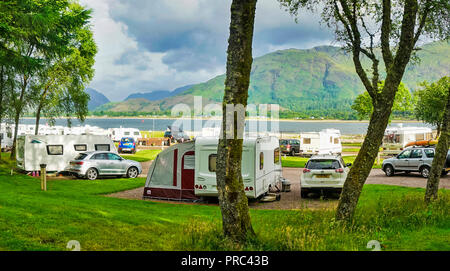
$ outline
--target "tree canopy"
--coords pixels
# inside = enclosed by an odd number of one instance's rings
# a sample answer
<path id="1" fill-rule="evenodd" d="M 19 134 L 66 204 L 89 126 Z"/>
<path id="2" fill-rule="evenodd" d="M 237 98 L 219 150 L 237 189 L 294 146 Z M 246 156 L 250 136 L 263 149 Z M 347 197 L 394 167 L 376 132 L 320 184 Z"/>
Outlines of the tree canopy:
<path id="1" fill-rule="evenodd" d="M 445 111 L 447 99 L 449 94 L 450 82 L 450 77 L 445 76 L 438 81 L 431 84 L 425 81 L 421 84 L 422 88 L 414 93 L 416 101 L 415 114 L 416 118 L 425 122 L 433 125 L 438 127 L 438 135 L 441 129 Z"/>
<path id="2" fill-rule="evenodd" d="M 403 114 L 412 112 L 414 109 L 414 101 L 410 91 L 406 87 L 403 83 L 401 83 L 396 94 L 392 110 L 393 112 L 391 119 L 394 114 Z M 373 106 L 372 99 L 368 93 L 364 92 L 358 96 L 355 100 L 353 106 L 352 104 L 352 109 L 356 111 L 360 120 L 369 119 L 373 112 Z M 383 89 L 384 82 L 379 83 L 379 88 Z"/>
<path id="3" fill-rule="evenodd" d="M 84 92 L 84 88 L 93 76 L 94 57 L 97 51 L 90 29 L 89 23 L 91 11 L 79 5 L 77 0 L 21 0 L 11 1 L 7 0 L 0 2 L 0 63 L 3 73 L 0 93 L 7 93 L 9 101 L 7 104 L 10 110 L 0 108 L 4 112 L 8 111 L 15 123 L 13 150 L 10 156 L 14 157 L 14 149 L 19 120 L 28 111 L 42 111 L 50 117 L 59 115 L 63 112 L 69 115 L 74 114 L 83 120 L 87 113 L 87 103 L 90 97 Z"/>

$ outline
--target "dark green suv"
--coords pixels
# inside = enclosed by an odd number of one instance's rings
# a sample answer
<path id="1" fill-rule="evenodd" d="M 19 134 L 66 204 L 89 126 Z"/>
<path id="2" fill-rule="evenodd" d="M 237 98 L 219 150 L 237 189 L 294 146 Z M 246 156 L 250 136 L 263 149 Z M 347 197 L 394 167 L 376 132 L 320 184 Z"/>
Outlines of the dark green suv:
<path id="1" fill-rule="evenodd" d="M 281 139 L 280 142 L 280 148 L 282 152 L 283 153 L 288 154 L 292 156 L 294 156 L 298 153 L 300 152 L 300 140 L 296 139 Z"/>

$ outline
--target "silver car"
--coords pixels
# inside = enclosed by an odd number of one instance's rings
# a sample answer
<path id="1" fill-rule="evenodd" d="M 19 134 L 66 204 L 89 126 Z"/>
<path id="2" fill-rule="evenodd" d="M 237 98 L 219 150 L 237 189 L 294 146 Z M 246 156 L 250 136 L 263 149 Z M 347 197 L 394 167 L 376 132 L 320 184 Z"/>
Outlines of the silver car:
<path id="1" fill-rule="evenodd" d="M 86 178 L 90 180 L 94 180 L 101 176 L 125 176 L 128 178 L 137 178 L 142 172 L 142 167 L 140 163 L 132 160 L 126 160 L 115 153 L 102 151 L 98 151 L 94 152 L 87 152 L 81 153 L 72 161 L 70 163 L 66 171 L 77 176 L 77 177 Z"/>
<path id="2" fill-rule="evenodd" d="M 435 149 L 431 147 L 413 147 L 405 150 L 395 157 L 387 159 L 383 161 L 382 168 L 385 173 L 387 177 L 393 176 L 397 172 L 403 172 L 407 173 L 414 172 L 418 172 L 425 178 L 429 178 L 430 171 L 435 153 Z M 442 172 L 443 175 L 447 175 L 450 168 L 450 153 L 449 151 L 445 166 Z"/>

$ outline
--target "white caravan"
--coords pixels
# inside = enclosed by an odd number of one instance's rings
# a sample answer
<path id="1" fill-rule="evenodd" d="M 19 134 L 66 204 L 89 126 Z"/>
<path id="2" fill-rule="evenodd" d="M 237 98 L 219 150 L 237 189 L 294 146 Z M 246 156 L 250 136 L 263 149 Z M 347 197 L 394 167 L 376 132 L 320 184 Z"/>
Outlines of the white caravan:
<path id="1" fill-rule="evenodd" d="M 46 164 L 48 172 L 60 172 L 64 171 L 70 161 L 74 159 L 79 153 L 89 151 L 108 151 L 117 152 L 114 144 L 110 138 L 106 136 L 86 135 L 40 135 L 36 136 L 32 135 L 18 136 L 17 143 L 17 151 L 16 156 L 17 162 L 17 166 L 21 169 L 28 172 L 40 170 L 40 164 Z"/>
<path id="2" fill-rule="evenodd" d="M 123 137 L 132 137 L 136 141 L 140 138 L 141 138 L 140 130 L 135 128 L 125 128 L 121 127 L 119 128 L 113 128 L 109 129 L 109 134 L 112 140 L 116 142 L 120 141 Z"/>
<path id="3" fill-rule="evenodd" d="M 144 197 L 177 200 L 195 200 L 201 197 L 217 197 L 218 193 L 216 179 L 216 170 L 218 139 L 217 137 L 198 137 L 194 141 L 173 145 L 159 154 L 157 158 L 151 166 L 149 172 L 144 190 Z M 244 183 L 244 188 L 248 198 L 258 198 L 268 193 L 270 188 L 276 188 L 282 178 L 282 171 L 279 141 L 276 137 L 260 137 L 258 138 L 244 138 L 242 165 L 242 175 Z"/>
<path id="4" fill-rule="evenodd" d="M 300 133 L 300 155 L 313 155 L 336 154 L 342 154 L 341 134 L 339 130 L 333 129 L 326 129 L 319 132 Z"/>
<path id="5" fill-rule="evenodd" d="M 258 138 L 244 138 L 242 158 L 242 175 L 246 194 L 248 198 L 257 198 L 269 192 L 270 187 L 274 188 L 280 180 L 282 170 L 280 154 L 279 140 L 275 137 L 262 137 Z M 200 196 L 214 197 L 218 196 L 216 176 L 216 168 L 218 139 L 215 137 L 205 137 L 201 138 L 197 138 L 195 144 L 195 189 L 195 195 Z"/>
<path id="6" fill-rule="evenodd" d="M 429 140 L 433 139 L 432 129 L 427 127 L 407 127 L 397 126 L 399 127 L 390 128 L 386 129 L 385 134 L 383 141 L 383 145 L 395 145 L 399 146 L 403 148 L 407 143 L 414 141 Z"/>
<path id="7" fill-rule="evenodd" d="M 433 133 L 431 128 L 425 127 L 403 127 L 401 123 L 398 127 L 395 127 L 386 129 L 385 134 L 383 140 L 383 144 L 382 146 L 385 153 L 389 153 L 396 154 L 400 153 L 405 147 L 408 143 L 416 141 L 429 140 L 433 140 Z"/>
<path id="8" fill-rule="evenodd" d="M 5 131 L 0 131 L 1 145 L 1 150 L 8 149 L 12 147 L 13 143 L 13 139 L 7 135 L 11 135 L 11 134 Z"/>

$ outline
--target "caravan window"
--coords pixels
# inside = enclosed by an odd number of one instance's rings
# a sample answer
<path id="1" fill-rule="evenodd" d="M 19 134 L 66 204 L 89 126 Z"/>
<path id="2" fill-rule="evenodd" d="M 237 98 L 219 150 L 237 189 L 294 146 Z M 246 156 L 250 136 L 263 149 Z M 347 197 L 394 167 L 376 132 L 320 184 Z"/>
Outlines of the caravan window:
<path id="1" fill-rule="evenodd" d="M 126 136 L 129 136 L 130 134 L 130 132 L 124 132 L 125 137 Z"/>
<path id="2" fill-rule="evenodd" d="M 280 160 L 280 149 L 278 148 L 277 147 L 274 151 L 274 164 L 279 164 Z"/>
<path id="3" fill-rule="evenodd" d="M 85 144 L 76 144 L 78 145 L 74 145 L 75 151 L 87 151 L 87 145 Z"/>
<path id="4" fill-rule="evenodd" d="M 209 157 L 209 165 L 208 165 L 210 173 L 211 172 L 216 172 L 217 156 L 217 154 L 211 154 Z"/>
<path id="5" fill-rule="evenodd" d="M 306 144 L 311 144 L 311 138 L 304 138 L 303 140 L 303 144 L 308 145 Z"/>
<path id="6" fill-rule="evenodd" d="M 47 145 L 47 151 L 48 155 L 63 155 L 63 145 Z"/>
<path id="7" fill-rule="evenodd" d="M 416 141 L 420 141 L 425 139 L 425 138 L 424 134 L 416 134 Z"/>
<path id="8" fill-rule="evenodd" d="M 260 154 L 260 169 L 261 171 L 264 167 L 264 154 L 262 151 Z"/>
<path id="9" fill-rule="evenodd" d="M 339 138 L 335 138 L 334 140 L 334 144 L 339 144 Z"/>
<path id="10" fill-rule="evenodd" d="M 95 144 L 95 150 L 98 151 L 110 151 L 110 145 L 108 144 Z"/>
<path id="11" fill-rule="evenodd" d="M 139 136 L 140 134 L 140 132 L 134 132 L 134 135 Z"/>

